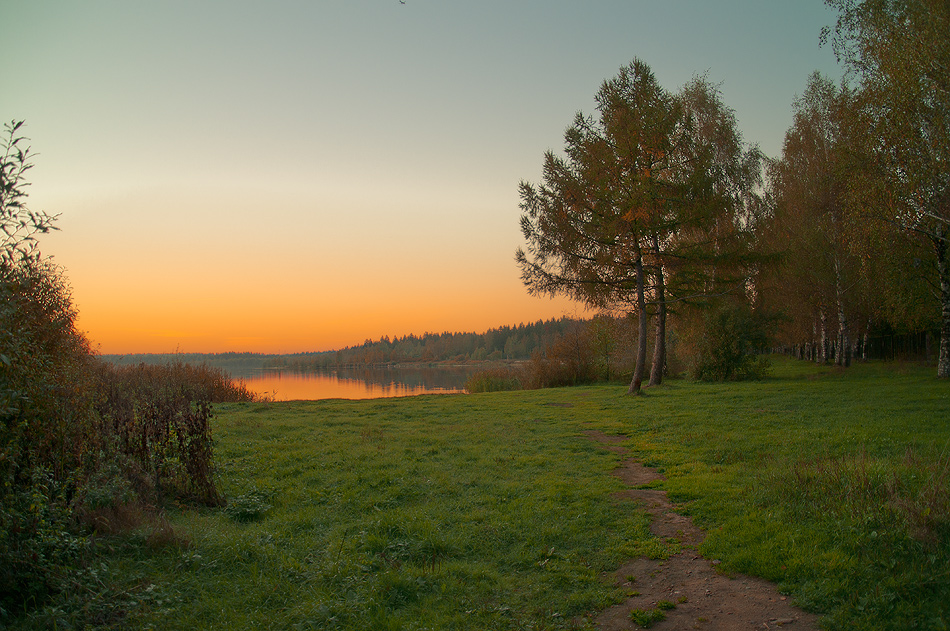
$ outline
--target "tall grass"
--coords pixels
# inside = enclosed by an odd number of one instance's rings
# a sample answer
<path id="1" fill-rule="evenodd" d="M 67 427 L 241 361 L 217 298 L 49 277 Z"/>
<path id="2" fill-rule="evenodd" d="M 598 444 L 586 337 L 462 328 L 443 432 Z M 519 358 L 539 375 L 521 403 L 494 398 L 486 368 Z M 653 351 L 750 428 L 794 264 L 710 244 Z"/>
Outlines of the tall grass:
<path id="1" fill-rule="evenodd" d="M 33 405 L 29 396 L 20 395 L 21 405 L 4 411 L 5 421 L 19 418 L 19 423 L 6 423 L 2 454 L 7 473 L 0 524 L 4 526 L 0 539 L 0 627 L 13 615 L 30 626 L 88 626 L 93 620 L 105 624 L 110 618 L 116 591 L 101 582 L 90 564 L 95 555 L 94 537 L 151 528 L 150 541 L 179 541 L 160 511 L 171 501 L 215 506 L 224 503 L 216 485 L 211 424 L 214 401 L 249 401 L 255 398 L 241 383 L 233 383 L 220 370 L 185 365 L 114 367 L 82 353 L 68 364 L 72 372 L 66 386 L 55 381 L 43 390 L 52 394 L 42 407 Z M 19 437 L 10 431 L 19 427 Z"/>
<path id="2" fill-rule="evenodd" d="M 512 364 L 491 365 L 474 373 L 466 382 L 465 389 L 470 393 L 477 393 L 572 386 L 593 383 L 596 379 L 596 370 L 590 358 L 581 361 L 574 355 L 557 351 L 565 346 L 558 343 L 549 354 L 535 353 L 529 361 Z"/>
<path id="3" fill-rule="evenodd" d="M 875 537 L 883 536 L 920 543 L 927 550 L 948 539 L 950 523 L 950 455 L 944 450 L 929 448 L 924 454 L 909 446 L 902 460 L 870 456 L 865 449 L 843 456 L 819 455 L 799 460 L 788 470 L 772 471 L 766 483 L 786 490 L 790 495 L 787 501 L 788 510 L 809 518 L 819 514 L 839 522 L 855 522 L 876 526 L 870 533 Z"/>
<path id="4" fill-rule="evenodd" d="M 210 422 L 213 402 L 254 400 L 253 396 L 242 384 L 232 382 L 224 371 L 204 366 L 192 366 L 178 362 L 167 365 L 144 365 L 121 367 L 99 362 L 95 411 L 100 424 L 93 437 L 100 445 L 107 444 L 120 455 L 136 464 L 139 472 L 149 480 L 148 501 L 160 501 L 164 495 L 189 498 L 208 504 L 220 503 L 213 476 L 213 458 Z M 141 494 L 147 490 L 140 484 L 137 492 Z"/>
<path id="5" fill-rule="evenodd" d="M 466 380 L 465 390 L 471 393 L 481 393 L 516 390 L 522 389 L 523 370 L 507 365 L 498 365 L 485 368 L 474 373 Z"/>

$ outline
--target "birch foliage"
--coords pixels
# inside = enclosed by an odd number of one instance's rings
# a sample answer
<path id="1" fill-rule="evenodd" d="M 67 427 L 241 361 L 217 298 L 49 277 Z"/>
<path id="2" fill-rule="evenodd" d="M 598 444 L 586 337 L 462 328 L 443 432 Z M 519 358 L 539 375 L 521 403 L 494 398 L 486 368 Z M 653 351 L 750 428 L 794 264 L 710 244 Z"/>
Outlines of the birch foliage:
<path id="1" fill-rule="evenodd" d="M 933 253 L 928 265 L 907 266 L 907 273 L 931 280 L 940 307 L 941 341 L 937 375 L 950 378 L 950 177 L 950 5 L 946 0 L 825 0 L 840 13 L 835 28 L 827 31 L 836 51 L 858 82 L 861 105 L 856 114 L 866 130 L 867 176 L 856 180 L 855 194 L 869 215 L 886 221 L 911 238 L 925 242 Z"/>

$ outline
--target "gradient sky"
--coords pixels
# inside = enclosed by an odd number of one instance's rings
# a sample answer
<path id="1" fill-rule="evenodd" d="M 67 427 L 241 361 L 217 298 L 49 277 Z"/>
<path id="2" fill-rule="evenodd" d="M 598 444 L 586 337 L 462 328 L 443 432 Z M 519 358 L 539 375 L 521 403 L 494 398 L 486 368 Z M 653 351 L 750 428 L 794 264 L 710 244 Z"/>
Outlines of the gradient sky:
<path id="1" fill-rule="evenodd" d="M 829 46 L 819 47 L 819 31 L 836 17 L 820 0 L 517 0 L 446 1 L 424 0 L 245 1 L 5 0 L 0 5 L 0 118 L 21 119 L 36 154 L 28 205 L 59 215 L 60 232 L 42 238 L 41 249 L 66 269 L 81 327 L 104 353 L 237 351 L 286 352 L 334 349 L 387 335 L 472 330 L 585 312 L 568 300 L 530 297 L 521 283 L 513 252 L 520 245 L 518 181 L 539 181 L 544 150 L 563 148 L 563 133 L 577 111 L 591 112 L 599 85 L 636 57 L 650 65 L 663 86 L 675 91 L 698 72 L 721 84 L 724 102 L 735 110 L 744 139 L 776 157 L 791 119 L 791 104 L 815 69 L 837 79 L 842 73 Z"/>

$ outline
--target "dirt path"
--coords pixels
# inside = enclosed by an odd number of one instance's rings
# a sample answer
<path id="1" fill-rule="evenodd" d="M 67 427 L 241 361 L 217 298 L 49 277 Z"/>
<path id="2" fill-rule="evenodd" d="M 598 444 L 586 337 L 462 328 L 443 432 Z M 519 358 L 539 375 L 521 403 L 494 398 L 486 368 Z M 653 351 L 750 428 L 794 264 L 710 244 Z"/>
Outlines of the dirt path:
<path id="1" fill-rule="evenodd" d="M 655 471 L 630 458 L 625 458 L 614 472 L 629 488 L 616 494 L 616 499 L 640 502 L 652 517 L 650 529 L 654 535 L 665 539 L 674 538 L 683 543 L 683 551 L 665 561 L 642 558 L 629 560 L 615 572 L 616 581 L 630 594 L 626 601 L 603 612 L 593 621 L 599 630 L 614 631 L 644 628 L 631 619 L 632 610 L 654 611 L 661 600 L 676 606 L 664 611 L 665 618 L 648 626 L 654 630 L 700 629 L 706 631 L 757 630 L 782 628 L 800 631 L 818 630 L 818 617 L 792 606 L 773 584 L 760 579 L 742 576 L 728 577 L 717 572 L 715 568 L 716 561 L 710 561 L 699 555 L 697 548 L 705 534 L 687 517 L 676 513 L 664 490 L 637 488 L 664 478 Z M 587 436 L 610 450 L 620 454 L 627 453 L 619 445 L 627 437 L 606 435 L 598 431 L 586 431 Z"/>

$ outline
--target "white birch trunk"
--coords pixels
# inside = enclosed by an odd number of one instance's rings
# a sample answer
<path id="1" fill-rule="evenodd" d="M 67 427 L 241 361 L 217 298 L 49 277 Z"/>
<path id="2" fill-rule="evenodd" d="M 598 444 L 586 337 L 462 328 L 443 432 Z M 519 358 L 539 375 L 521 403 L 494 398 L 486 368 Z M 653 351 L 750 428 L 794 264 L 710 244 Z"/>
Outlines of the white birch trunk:
<path id="1" fill-rule="evenodd" d="M 662 265 L 657 261 L 655 278 L 656 282 L 656 298 L 658 306 L 655 319 L 656 335 L 650 377 L 649 386 L 661 385 L 666 361 L 665 345 L 666 327 L 665 281 Z M 654 232 L 653 239 L 654 252 L 659 253 L 659 242 L 657 236 Z"/>
<path id="2" fill-rule="evenodd" d="M 850 342 L 844 302 L 844 291 L 840 264 L 838 258 L 835 256 L 834 264 L 836 287 L 836 303 L 838 314 L 838 325 L 837 348 L 835 355 L 835 363 L 840 366 L 850 366 Z"/>
<path id="3" fill-rule="evenodd" d="M 863 340 L 862 357 L 863 361 L 867 362 L 869 358 L 869 333 L 872 325 L 872 321 L 869 317 L 867 324 L 867 326 L 864 333 Z"/>
<path id="4" fill-rule="evenodd" d="M 942 309 L 940 349 L 938 359 L 937 374 L 938 378 L 950 378 L 950 259 L 950 247 L 947 240 L 950 236 L 942 225 L 938 224 L 933 241 L 935 249 L 940 285 L 940 296 Z"/>

